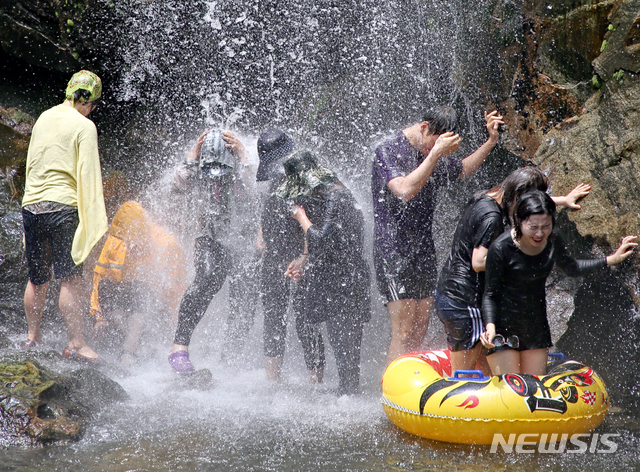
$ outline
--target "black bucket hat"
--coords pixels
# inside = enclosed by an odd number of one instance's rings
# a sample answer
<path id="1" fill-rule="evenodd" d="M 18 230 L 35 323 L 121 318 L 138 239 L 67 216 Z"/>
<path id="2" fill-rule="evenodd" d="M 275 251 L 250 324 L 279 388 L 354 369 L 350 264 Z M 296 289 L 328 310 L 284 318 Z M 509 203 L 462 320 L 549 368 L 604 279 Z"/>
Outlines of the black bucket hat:
<path id="1" fill-rule="evenodd" d="M 271 180 L 285 173 L 282 166 L 283 159 L 293 150 L 294 145 L 292 139 L 285 133 L 277 129 L 268 129 L 260 135 L 257 144 L 259 159 L 259 165 L 256 176 L 256 181 L 264 181 Z"/>
<path id="2" fill-rule="evenodd" d="M 321 185 L 325 185 L 331 182 L 335 177 L 335 173 L 318 163 L 312 153 L 303 149 L 294 153 L 286 159 L 283 165 L 287 179 L 275 190 L 275 194 L 283 199 L 294 200 L 305 196 L 315 188 Z"/>

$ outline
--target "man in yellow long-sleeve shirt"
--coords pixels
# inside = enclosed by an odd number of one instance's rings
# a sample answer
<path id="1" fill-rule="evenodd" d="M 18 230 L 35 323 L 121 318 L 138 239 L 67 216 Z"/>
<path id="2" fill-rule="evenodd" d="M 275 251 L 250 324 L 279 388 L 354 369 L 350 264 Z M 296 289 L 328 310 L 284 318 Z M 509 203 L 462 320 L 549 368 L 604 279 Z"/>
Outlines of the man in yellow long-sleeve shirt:
<path id="1" fill-rule="evenodd" d="M 87 117 L 95 107 L 102 90 L 101 78 L 89 71 L 80 71 L 72 77 L 66 90 L 66 101 L 42 113 L 34 125 L 27 157 L 25 191 L 22 206 L 29 279 L 25 293 L 25 309 L 29 331 L 25 347 L 34 347 L 41 337 L 40 326 L 52 267 L 56 279 L 61 279 L 59 305 L 68 333 L 68 344 L 63 353 L 64 357 L 99 362 L 101 358 L 85 342 L 82 332 L 82 316 L 80 304 L 82 265 L 92 248 L 107 230 L 108 226 L 102 190 L 102 185 L 96 126 Z"/>

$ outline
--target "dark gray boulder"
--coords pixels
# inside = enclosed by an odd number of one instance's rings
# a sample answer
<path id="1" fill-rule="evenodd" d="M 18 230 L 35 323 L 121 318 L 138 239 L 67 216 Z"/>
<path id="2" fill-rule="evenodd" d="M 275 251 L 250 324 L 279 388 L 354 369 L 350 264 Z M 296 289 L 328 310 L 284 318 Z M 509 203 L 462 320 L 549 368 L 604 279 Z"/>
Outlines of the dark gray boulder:
<path id="1" fill-rule="evenodd" d="M 90 368 L 79 369 L 67 375 L 52 371 L 33 358 L 19 360 L 14 356 L 0 360 L 0 447 L 13 446 L 35 446 L 58 441 L 76 440 L 81 437 L 92 415 L 113 403 L 128 400 L 128 395 L 121 386 L 96 369 Z M 54 357 L 59 357 L 59 353 L 49 353 Z"/>

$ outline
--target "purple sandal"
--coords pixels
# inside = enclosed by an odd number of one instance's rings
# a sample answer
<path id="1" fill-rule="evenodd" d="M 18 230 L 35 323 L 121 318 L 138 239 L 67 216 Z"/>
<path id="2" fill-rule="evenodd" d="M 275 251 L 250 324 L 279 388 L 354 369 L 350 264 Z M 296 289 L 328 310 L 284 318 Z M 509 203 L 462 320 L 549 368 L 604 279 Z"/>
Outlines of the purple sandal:
<path id="1" fill-rule="evenodd" d="M 189 359 L 189 355 L 188 351 L 182 350 L 171 354 L 168 357 L 169 362 L 173 370 L 177 373 L 183 374 L 184 373 L 191 373 L 195 370 L 192 364 Z"/>

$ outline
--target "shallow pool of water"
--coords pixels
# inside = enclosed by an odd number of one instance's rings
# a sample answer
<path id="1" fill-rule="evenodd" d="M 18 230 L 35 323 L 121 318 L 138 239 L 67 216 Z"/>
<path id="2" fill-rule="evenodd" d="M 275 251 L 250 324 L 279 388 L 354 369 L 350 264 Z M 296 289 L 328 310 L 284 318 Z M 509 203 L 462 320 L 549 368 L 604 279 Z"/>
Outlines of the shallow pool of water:
<path id="1" fill-rule="evenodd" d="M 178 378 L 159 359 L 150 359 L 118 380 L 132 398 L 129 402 L 115 406 L 97 416 L 80 442 L 37 449 L 10 448 L 0 452 L 2 471 L 32 470 L 109 471 L 208 471 L 221 470 L 274 471 L 352 471 L 375 470 L 409 471 L 428 470 L 569 470 L 640 470 L 640 436 L 633 428 L 634 423 L 615 421 L 620 415 L 611 417 L 598 431 L 619 434 L 616 453 L 555 454 L 490 452 L 490 447 L 448 444 L 417 438 L 401 431 L 388 421 L 380 405 L 379 383 L 365 379 L 362 396 L 336 398 L 332 379 L 320 386 L 307 385 L 304 371 L 293 369 L 281 384 L 267 383 L 264 370 L 259 365 L 240 368 L 204 362 L 195 351 L 194 357 L 201 367 L 211 368 L 215 385 L 209 390 L 197 390 Z"/>

